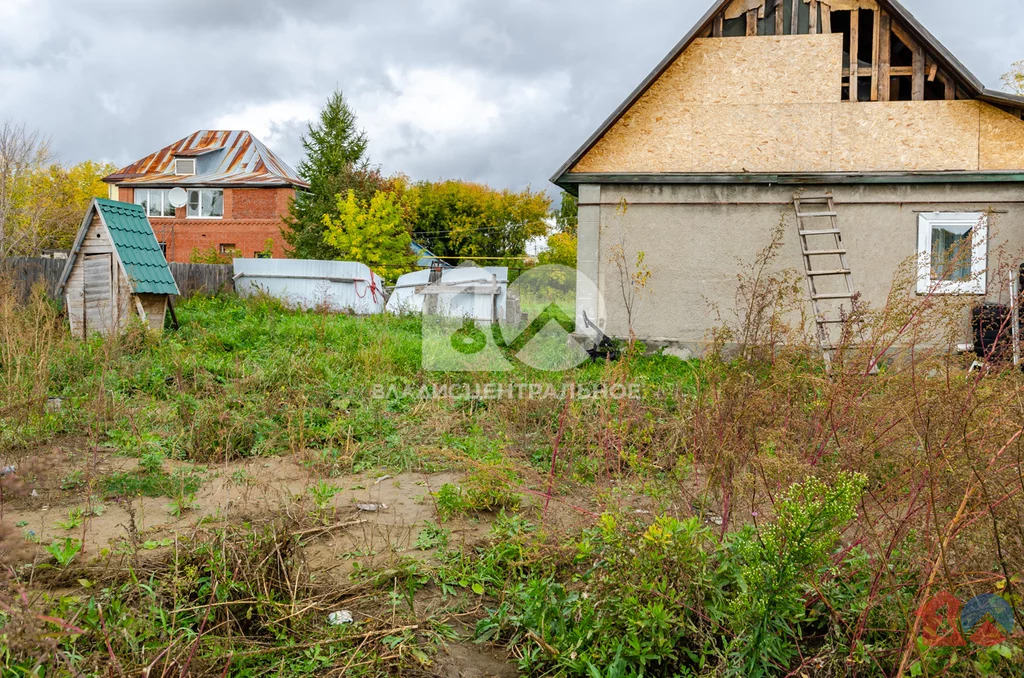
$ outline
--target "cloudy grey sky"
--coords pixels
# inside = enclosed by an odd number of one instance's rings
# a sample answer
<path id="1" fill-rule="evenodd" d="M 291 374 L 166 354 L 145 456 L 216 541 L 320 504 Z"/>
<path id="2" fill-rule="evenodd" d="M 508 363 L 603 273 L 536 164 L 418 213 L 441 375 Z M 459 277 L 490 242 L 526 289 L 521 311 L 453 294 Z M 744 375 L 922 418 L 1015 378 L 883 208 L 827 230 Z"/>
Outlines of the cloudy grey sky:
<path id="1" fill-rule="evenodd" d="M 462 178 L 501 187 L 551 189 L 546 179 L 640 81 L 711 5 L 709 0 L 138 0 L 0 0 L 0 118 L 24 122 L 49 135 L 62 161 L 107 160 L 122 166 L 198 129 L 233 128 L 251 130 L 293 165 L 301 159 L 300 134 L 335 86 L 345 91 L 370 137 L 370 154 L 388 172 L 403 172 L 415 179 Z M 963 0 L 902 0 L 907 7 L 988 86 L 995 88 L 1013 60 L 1024 59 L 1024 24 L 1019 19 L 1020 0 L 973 0 L 967 12 Z"/>

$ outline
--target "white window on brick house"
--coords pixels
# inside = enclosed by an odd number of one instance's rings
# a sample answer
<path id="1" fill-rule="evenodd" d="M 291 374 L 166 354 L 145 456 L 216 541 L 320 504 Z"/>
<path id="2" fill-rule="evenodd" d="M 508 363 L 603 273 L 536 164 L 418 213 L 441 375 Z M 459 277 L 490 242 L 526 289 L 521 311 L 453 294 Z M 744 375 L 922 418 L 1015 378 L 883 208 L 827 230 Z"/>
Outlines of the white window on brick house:
<path id="1" fill-rule="evenodd" d="M 175 209 L 170 203 L 168 197 L 168 189 L 154 189 L 134 188 L 134 203 L 140 205 L 145 209 L 147 216 L 152 217 L 175 217 Z"/>
<path id="2" fill-rule="evenodd" d="M 219 245 L 219 253 L 222 255 L 233 255 L 238 251 L 236 245 L 232 243 L 223 243 Z"/>
<path id="3" fill-rule="evenodd" d="M 158 242 L 159 247 L 161 251 L 165 258 L 166 258 L 167 254 L 167 243 L 165 242 Z"/>
<path id="4" fill-rule="evenodd" d="M 174 174 L 181 176 L 190 176 L 196 174 L 196 158 L 175 158 L 174 163 Z"/>
<path id="5" fill-rule="evenodd" d="M 988 218 L 984 213 L 936 213 L 920 213 L 918 239 L 919 261 L 917 290 L 919 294 L 952 294 L 981 295 L 986 293 Z"/>
<path id="6" fill-rule="evenodd" d="M 223 217 L 223 189 L 189 189 L 186 216 L 190 218 L 199 218 L 218 219 Z"/>

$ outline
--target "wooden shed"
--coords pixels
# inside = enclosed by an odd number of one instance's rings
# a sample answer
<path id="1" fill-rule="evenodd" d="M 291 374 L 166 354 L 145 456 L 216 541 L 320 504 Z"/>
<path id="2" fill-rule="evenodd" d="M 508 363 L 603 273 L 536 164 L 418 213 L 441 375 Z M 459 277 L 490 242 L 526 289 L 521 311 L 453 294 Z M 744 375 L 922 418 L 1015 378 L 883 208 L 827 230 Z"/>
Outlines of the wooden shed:
<path id="1" fill-rule="evenodd" d="M 97 198 L 92 201 L 77 235 L 60 280 L 58 291 L 64 298 L 73 335 L 84 338 L 95 332 L 108 336 L 122 330 L 133 316 L 139 317 L 154 330 L 162 330 L 170 296 L 180 293 L 142 206 Z"/>

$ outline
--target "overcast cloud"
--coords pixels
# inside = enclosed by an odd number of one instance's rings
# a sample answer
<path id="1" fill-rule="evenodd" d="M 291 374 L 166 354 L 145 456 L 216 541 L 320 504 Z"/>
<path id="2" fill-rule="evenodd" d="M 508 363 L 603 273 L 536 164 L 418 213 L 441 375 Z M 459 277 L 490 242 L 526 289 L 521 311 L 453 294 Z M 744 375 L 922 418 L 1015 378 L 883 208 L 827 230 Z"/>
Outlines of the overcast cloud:
<path id="1" fill-rule="evenodd" d="M 582 143 L 711 5 L 709 0 L 151 0 L 129 3 L 118 0 L 0 0 L 0 118 L 24 122 L 50 136 L 62 161 L 103 160 L 122 166 L 198 129 L 249 129 L 294 166 L 301 158 L 300 134 L 335 86 L 345 91 L 370 137 L 370 155 L 387 173 L 402 172 L 415 179 L 462 178 L 501 187 L 551 189 L 546 179 Z M 1019 19 L 1020 0 L 903 0 L 903 4 L 989 87 L 999 88 L 999 76 L 1024 55 L 1024 24 Z"/>

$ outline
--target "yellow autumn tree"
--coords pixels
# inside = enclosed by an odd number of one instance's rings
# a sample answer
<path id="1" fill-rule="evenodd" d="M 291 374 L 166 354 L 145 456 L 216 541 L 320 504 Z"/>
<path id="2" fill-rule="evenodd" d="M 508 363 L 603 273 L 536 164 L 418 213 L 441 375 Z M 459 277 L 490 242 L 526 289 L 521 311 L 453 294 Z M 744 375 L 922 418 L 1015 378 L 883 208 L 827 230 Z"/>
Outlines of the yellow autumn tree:
<path id="1" fill-rule="evenodd" d="M 359 200 L 352 189 L 347 194 L 337 196 L 337 213 L 324 215 L 323 222 L 326 229 L 324 236 L 325 243 L 337 251 L 340 259 L 364 263 L 383 278 L 391 280 L 414 269 L 415 257 L 411 248 L 412 237 L 405 225 L 405 210 L 400 196 L 397 192 L 377 191 L 369 201 Z"/>
<path id="2" fill-rule="evenodd" d="M 1019 95 L 1024 95 L 1024 60 L 1011 64 L 1011 70 L 1002 76 L 1002 81 L 1009 92 Z"/>
<path id="3" fill-rule="evenodd" d="M 107 187 L 100 179 L 116 170 L 113 166 L 87 161 L 68 166 L 54 162 L 47 138 L 25 127 L 8 122 L 0 125 L 0 259 L 10 255 L 36 256 L 44 249 L 66 249 L 70 247 L 90 200 L 107 195 Z"/>

